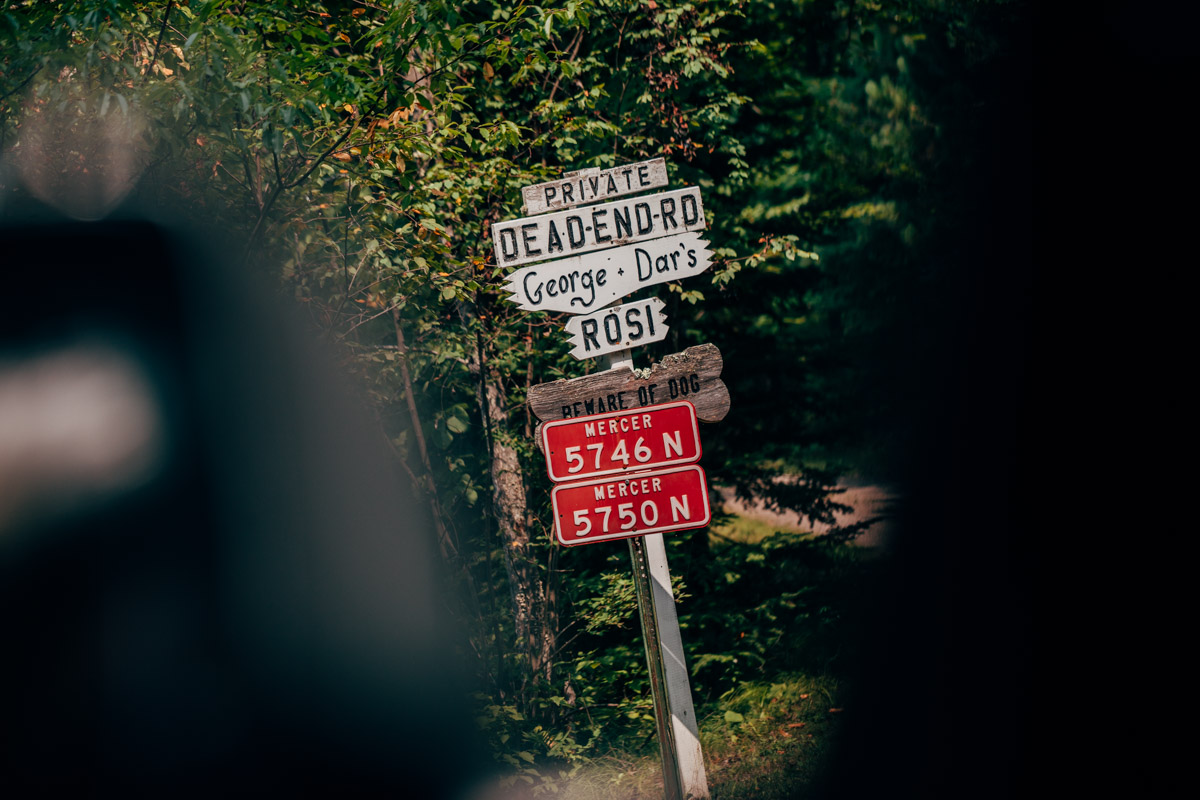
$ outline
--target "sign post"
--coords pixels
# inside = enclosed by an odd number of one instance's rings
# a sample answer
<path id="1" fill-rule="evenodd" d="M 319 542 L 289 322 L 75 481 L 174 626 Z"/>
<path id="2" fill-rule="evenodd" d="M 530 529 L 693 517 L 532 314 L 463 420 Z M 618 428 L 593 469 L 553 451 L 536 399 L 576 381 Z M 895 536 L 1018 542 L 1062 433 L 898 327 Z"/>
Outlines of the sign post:
<path id="1" fill-rule="evenodd" d="M 628 538 L 633 578 L 638 605 L 654 707 L 656 730 L 659 746 L 664 784 L 664 799 L 669 800 L 685 800 L 680 765 L 675 744 L 669 693 L 667 689 L 653 583 L 645 543 L 649 536 Z M 707 797 L 707 785 L 702 776 L 703 794 L 692 793 L 691 797 Z M 662 534 L 653 534 L 661 539 Z"/>
<path id="2" fill-rule="evenodd" d="M 612 307 L 613 302 L 642 288 L 694 276 L 711 266 L 711 252 L 699 233 L 708 226 L 698 186 L 639 195 L 668 185 L 665 162 L 662 158 L 608 169 L 584 169 L 522 190 L 527 218 L 497 222 L 490 227 L 498 265 L 512 268 L 507 277 L 508 299 L 524 310 L 576 314 L 566 322 L 576 359 L 599 358 L 604 368 L 584 377 L 531 386 L 527 402 L 540 421 L 535 441 L 546 457 L 549 477 L 557 483 L 551 493 L 556 541 L 566 547 L 627 538 L 653 698 L 667 800 L 706 800 L 710 797 L 662 533 L 706 527 L 711 518 L 706 477 L 699 464 L 701 449 L 697 421 L 714 422 L 726 416 L 730 396 L 720 377 L 723 360 L 712 344 L 691 347 L 641 371 L 634 371 L 631 347 L 662 340 L 669 331 L 661 300 L 649 297 Z"/>

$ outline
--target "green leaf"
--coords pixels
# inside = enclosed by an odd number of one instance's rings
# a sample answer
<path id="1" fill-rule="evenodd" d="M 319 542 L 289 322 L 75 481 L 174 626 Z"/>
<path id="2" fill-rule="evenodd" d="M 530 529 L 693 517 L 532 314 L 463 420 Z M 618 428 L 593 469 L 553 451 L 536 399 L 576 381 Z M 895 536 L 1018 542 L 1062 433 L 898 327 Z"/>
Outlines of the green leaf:
<path id="1" fill-rule="evenodd" d="M 744 717 L 742 714 L 729 710 L 725 712 L 724 718 L 727 723 L 740 723 L 744 722 Z"/>

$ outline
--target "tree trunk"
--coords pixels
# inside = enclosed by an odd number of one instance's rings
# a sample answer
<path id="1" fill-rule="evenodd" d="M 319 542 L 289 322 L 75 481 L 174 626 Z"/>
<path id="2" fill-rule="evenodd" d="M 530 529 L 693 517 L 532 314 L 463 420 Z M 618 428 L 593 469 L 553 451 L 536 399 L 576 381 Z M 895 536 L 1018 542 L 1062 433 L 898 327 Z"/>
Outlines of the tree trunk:
<path id="1" fill-rule="evenodd" d="M 491 475 L 493 486 L 493 508 L 504 547 L 505 564 L 513 606 L 516 638 L 529 670 L 521 685 L 523 690 L 529 679 L 540 675 L 550 681 L 555 635 L 546 583 L 540 574 L 535 551 L 530 544 L 530 526 L 523 475 L 518 453 L 507 441 L 508 412 L 499 376 L 483 362 L 482 343 L 477 339 L 477 348 L 471 359 L 472 372 L 478 370 L 480 385 L 480 400 L 489 436 Z"/>

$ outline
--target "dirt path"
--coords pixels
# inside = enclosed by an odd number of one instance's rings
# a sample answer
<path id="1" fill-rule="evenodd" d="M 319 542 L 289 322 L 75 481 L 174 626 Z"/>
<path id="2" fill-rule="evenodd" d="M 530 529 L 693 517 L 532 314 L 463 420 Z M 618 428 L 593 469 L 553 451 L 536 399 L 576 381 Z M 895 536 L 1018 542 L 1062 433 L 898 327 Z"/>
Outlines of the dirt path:
<path id="1" fill-rule="evenodd" d="M 890 528 L 889 515 L 891 507 L 897 496 L 893 490 L 886 486 L 847 479 L 837 483 L 841 492 L 835 496 L 836 501 L 852 507 L 851 512 L 836 514 L 836 525 L 843 526 L 877 516 L 885 517 L 869 527 L 854 543 L 859 546 L 886 548 Z M 761 502 L 745 503 L 736 498 L 732 487 L 715 487 L 720 495 L 725 512 L 758 520 L 784 528 L 798 530 L 811 530 L 818 534 L 828 532 L 833 526 L 822 523 L 811 524 L 797 514 L 789 512 L 781 513 L 770 510 Z"/>

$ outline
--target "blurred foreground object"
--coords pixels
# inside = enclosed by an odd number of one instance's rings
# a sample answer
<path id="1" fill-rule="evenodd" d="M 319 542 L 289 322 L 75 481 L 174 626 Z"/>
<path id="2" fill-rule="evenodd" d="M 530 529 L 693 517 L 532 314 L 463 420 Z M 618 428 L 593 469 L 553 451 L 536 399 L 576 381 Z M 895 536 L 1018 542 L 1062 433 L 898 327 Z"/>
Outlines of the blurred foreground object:
<path id="1" fill-rule="evenodd" d="M 147 155 L 145 140 L 145 119 L 118 93 L 88 91 L 81 82 L 75 82 L 73 69 L 67 68 L 55 87 L 62 95 L 40 96 L 32 91 L 26 98 L 16 132 L 16 144 L 4 156 L 12 161 L 21 184 L 35 197 L 69 217 L 80 220 L 97 220 L 111 212 L 130 193 L 142 172 Z"/>
<path id="2" fill-rule="evenodd" d="M 473 730 L 446 620 L 441 619 L 429 528 L 331 359 L 280 306 L 191 239 L 143 222 L 51 223 L 0 230 L 0 256 L 5 288 L 0 297 L 0 607 L 5 630 L 0 668 L 0 771 L 5 789 L 23 794 L 58 789 L 176 795 L 224 790 L 321 791 L 455 798 L 477 773 Z"/>

